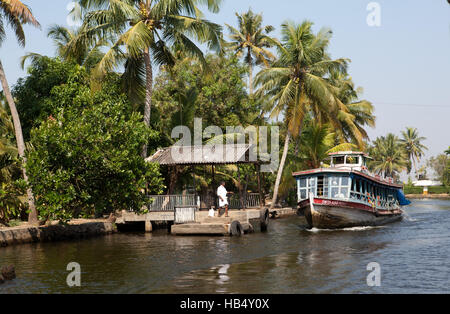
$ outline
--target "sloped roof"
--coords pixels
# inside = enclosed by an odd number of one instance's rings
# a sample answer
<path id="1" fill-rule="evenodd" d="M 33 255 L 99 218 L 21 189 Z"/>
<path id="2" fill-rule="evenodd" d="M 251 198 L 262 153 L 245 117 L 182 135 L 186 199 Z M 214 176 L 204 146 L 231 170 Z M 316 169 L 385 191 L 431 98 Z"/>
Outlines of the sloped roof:
<path id="1" fill-rule="evenodd" d="M 207 164 L 211 165 L 216 164 L 227 164 L 250 163 L 256 163 L 256 160 L 250 161 L 249 158 L 249 152 L 253 145 L 249 144 L 233 144 L 219 145 L 184 146 L 173 146 L 159 150 L 152 156 L 146 159 L 147 162 L 156 163 L 163 165 L 184 165 Z"/>

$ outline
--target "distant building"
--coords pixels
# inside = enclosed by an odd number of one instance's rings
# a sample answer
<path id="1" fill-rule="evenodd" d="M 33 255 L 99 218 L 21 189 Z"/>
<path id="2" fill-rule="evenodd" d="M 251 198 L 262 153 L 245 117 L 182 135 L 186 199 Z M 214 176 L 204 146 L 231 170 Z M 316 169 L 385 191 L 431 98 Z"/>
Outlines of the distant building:
<path id="1" fill-rule="evenodd" d="M 423 194 L 426 195 L 428 194 L 428 187 L 433 186 L 441 186 L 442 184 L 442 183 L 438 181 L 426 180 L 417 180 L 419 181 L 414 181 L 413 184 L 415 186 L 419 186 L 423 187 Z"/>

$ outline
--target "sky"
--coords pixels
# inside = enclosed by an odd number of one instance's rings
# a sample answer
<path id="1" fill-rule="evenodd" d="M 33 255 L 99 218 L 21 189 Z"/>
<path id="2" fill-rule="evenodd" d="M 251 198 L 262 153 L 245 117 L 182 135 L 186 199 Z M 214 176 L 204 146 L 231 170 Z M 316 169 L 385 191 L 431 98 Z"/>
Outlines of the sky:
<path id="1" fill-rule="evenodd" d="M 264 24 L 273 25 L 276 29 L 273 35 L 278 37 L 283 22 L 287 20 L 300 23 L 306 19 L 313 22 L 315 32 L 324 27 L 332 28 L 333 34 L 329 52 L 333 58 L 345 57 L 352 60 L 349 71 L 356 85 L 363 88 L 362 98 L 371 101 L 376 108 L 377 124 L 375 129 L 369 129 L 371 140 L 390 132 L 398 134 L 407 127 L 416 127 L 421 135 L 427 138 L 424 143 L 429 149 L 426 153 L 426 158 L 440 154 L 450 146 L 450 88 L 448 76 L 450 72 L 450 6 L 446 0 L 387 0 L 383 1 L 355 0 L 338 1 L 334 0 L 224 0 L 219 14 L 205 13 L 206 17 L 215 23 L 237 25 L 235 12 L 246 12 L 250 7 L 254 12 L 263 14 Z M 51 24 L 67 25 L 67 17 L 69 0 L 22 0 L 30 7 L 42 26 L 42 31 L 26 26 L 27 43 L 24 49 L 17 45 L 11 33 L 0 48 L 0 54 L 10 85 L 14 85 L 18 78 L 27 75 L 19 66 L 21 56 L 28 52 L 35 52 L 52 56 L 55 50 L 51 40 L 46 37 L 46 31 Z M 380 9 L 379 26 L 368 23 L 368 15 L 372 16 L 377 12 L 367 6 L 374 1 Z"/>

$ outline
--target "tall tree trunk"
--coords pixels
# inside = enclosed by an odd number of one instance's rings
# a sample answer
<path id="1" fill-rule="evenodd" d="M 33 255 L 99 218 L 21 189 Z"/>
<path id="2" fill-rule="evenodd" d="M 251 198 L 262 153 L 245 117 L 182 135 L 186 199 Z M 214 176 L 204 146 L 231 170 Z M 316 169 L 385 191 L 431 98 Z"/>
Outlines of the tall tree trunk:
<path id="1" fill-rule="evenodd" d="M 250 97 L 254 96 L 253 95 L 253 66 L 251 62 L 249 65 L 249 89 Z"/>
<path id="2" fill-rule="evenodd" d="M 144 59 L 146 71 L 146 94 L 145 98 L 144 117 L 144 123 L 148 126 L 150 126 L 151 114 L 152 101 L 153 89 L 153 76 L 151 60 L 149 49 L 144 52 Z M 142 157 L 147 158 L 148 149 L 147 144 L 144 144 L 142 152 Z"/>
<path id="3" fill-rule="evenodd" d="M 412 159 L 414 167 L 415 175 L 416 173 L 416 178 L 419 179 L 419 175 L 417 171 L 416 161 L 415 160 L 414 156 L 413 154 Z"/>
<path id="4" fill-rule="evenodd" d="M 273 197 L 271 207 L 269 208 L 273 209 L 277 201 L 279 186 L 281 181 L 282 175 L 284 168 L 287 155 L 288 151 L 290 138 L 290 134 L 289 131 L 288 131 L 286 136 L 283 153 L 278 172 L 275 184 Z"/>
<path id="5" fill-rule="evenodd" d="M 2 85 L 3 91 L 8 103 L 13 121 L 18 151 L 22 163 L 21 167 L 24 180 L 27 184 L 27 195 L 28 203 L 30 211 L 28 221 L 31 224 L 38 224 L 38 218 L 32 190 L 29 186 L 29 180 L 26 171 L 25 167 L 26 163 L 25 150 L 25 146 L 22 129 L 19 116 L 16 108 L 15 103 L 8 84 L 2 63 L 0 60 L 0 80 Z"/>

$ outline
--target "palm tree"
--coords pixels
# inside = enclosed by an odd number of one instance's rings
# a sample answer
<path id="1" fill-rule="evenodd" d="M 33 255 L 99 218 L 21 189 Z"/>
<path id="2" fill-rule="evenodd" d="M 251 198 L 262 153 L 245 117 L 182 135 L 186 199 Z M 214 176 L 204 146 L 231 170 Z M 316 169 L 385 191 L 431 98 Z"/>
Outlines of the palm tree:
<path id="1" fill-rule="evenodd" d="M 406 127 L 406 131 L 402 131 L 402 137 L 400 140 L 403 145 L 406 152 L 410 161 L 413 163 L 416 174 L 417 171 L 416 161 L 419 162 L 424 153 L 424 149 L 425 150 L 429 149 L 425 146 L 421 142 L 427 139 L 424 137 L 420 137 L 416 128 Z"/>
<path id="2" fill-rule="evenodd" d="M 380 137 L 375 140 L 372 147 L 369 149 L 369 153 L 373 159 L 369 164 L 369 168 L 380 175 L 391 177 L 397 177 L 402 171 L 407 169 L 408 159 L 402 143 L 398 137 L 390 133 L 385 137 Z"/>
<path id="3" fill-rule="evenodd" d="M 5 37 L 5 22 L 10 25 L 14 32 L 19 44 L 24 47 L 25 43 L 25 34 L 23 28 L 23 24 L 30 24 L 36 27 L 40 27 L 40 25 L 33 15 L 28 7 L 19 0 L 0 0 L 0 44 Z M 3 91 L 9 105 L 10 110 L 14 126 L 16 141 L 19 155 L 23 162 L 22 169 L 23 177 L 28 185 L 28 178 L 25 167 L 26 162 L 25 151 L 25 145 L 20 120 L 13 97 L 11 93 L 1 60 L 0 61 L 0 80 L 2 85 Z M 27 187 L 27 191 L 28 203 L 30 212 L 29 217 L 29 223 L 34 224 L 38 223 L 37 213 L 34 201 L 34 196 L 31 187 Z"/>
<path id="4" fill-rule="evenodd" d="M 316 121 L 306 121 L 304 127 L 304 129 L 299 140 L 300 146 L 299 153 L 288 153 L 289 158 L 286 164 L 279 190 L 280 195 L 287 195 L 288 191 L 295 185 L 295 180 L 291 173 L 299 170 L 314 169 L 321 167 L 327 167 L 327 165 L 322 162 L 329 157 L 329 153 L 340 151 L 347 151 L 355 149 L 357 146 L 350 143 L 341 143 L 336 146 L 337 134 L 331 131 L 331 127 L 326 124 L 320 124 Z"/>
<path id="5" fill-rule="evenodd" d="M 366 149 L 364 140 L 368 140 L 369 137 L 365 128 L 367 126 L 374 128 L 376 119 L 374 115 L 374 107 L 368 100 L 359 100 L 359 96 L 362 92 L 362 88 L 356 88 L 351 78 L 347 73 L 339 72 L 332 72 L 331 80 L 333 85 L 335 85 L 338 89 L 338 97 L 341 101 L 343 105 L 339 110 L 337 119 L 327 119 L 332 125 L 336 133 L 339 142 L 343 143 L 349 140 L 358 145 L 360 150 Z"/>
<path id="6" fill-rule="evenodd" d="M 331 131 L 330 125 L 321 125 L 317 123 L 311 123 L 305 128 L 301 138 L 301 151 L 299 155 L 305 169 L 313 169 L 321 167 L 323 161 L 327 158 L 329 153 L 340 151 L 349 151 L 354 149 L 358 146 L 350 143 L 343 143 L 336 145 L 336 140 L 337 134 Z"/>
<path id="7" fill-rule="evenodd" d="M 74 62 L 79 65 L 84 66 L 89 71 L 97 65 L 104 55 L 100 49 L 108 44 L 106 39 L 96 42 L 82 41 L 86 38 L 82 34 L 83 28 L 68 28 L 58 25 L 53 25 L 48 29 L 47 36 L 52 38 L 56 48 L 56 55 L 64 61 Z M 26 61 L 30 60 L 32 63 L 43 57 L 43 56 L 37 53 L 29 53 L 21 58 L 21 67 L 24 69 Z"/>
<path id="8" fill-rule="evenodd" d="M 218 12 L 221 0 L 79 0 L 81 7 L 89 11 L 85 14 L 84 25 L 84 39 L 82 35 L 79 40 L 93 40 L 100 41 L 106 37 L 112 36 L 115 38 L 111 46 L 97 66 L 97 73 L 104 74 L 112 70 L 121 64 L 125 65 L 124 77 L 130 82 L 135 92 L 141 92 L 145 98 L 144 107 L 144 121 L 146 125 L 150 126 L 153 88 L 153 63 L 160 65 L 174 65 L 175 59 L 169 46 L 176 46 L 182 48 L 188 55 L 196 57 L 205 62 L 202 52 L 193 40 L 203 43 L 207 43 L 209 48 L 220 49 L 221 37 L 221 27 L 202 18 L 198 5 L 204 4 L 213 12 Z M 147 147 L 145 144 L 142 155 L 145 159 L 147 155 Z M 135 87 L 142 84 L 146 84 L 140 90 Z M 77 45 L 74 41 L 68 48 L 69 49 Z"/>
<path id="9" fill-rule="evenodd" d="M 260 96 L 266 93 L 272 97 L 273 108 L 271 116 L 276 117 L 283 113 L 287 128 L 283 152 L 275 184 L 272 204 L 272 208 L 277 201 L 278 191 L 287 155 L 291 136 L 296 137 L 300 135 L 305 117 L 309 114 L 313 114 L 312 103 L 317 115 L 322 113 L 329 119 L 335 119 L 340 109 L 347 113 L 345 107 L 337 96 L 337 88 L 326 79 L 333 71 L 346 71 L 348 60 L 344 59 L 331 60 L 326 52 L 332 32 L 323 28 L 316 36 L 311 29 L 313 23 L 306 21 L 299 25 L 287 22 L 282 25 L 282 46 L 278 47 L 279 57 L 270 68 L 261 70 L 256 77 L 256 84 L 261 86 L 256 95 Z"/>
<path id="10" fill-rule="evenodd" d="M 448 149 L 448 150 L 445 151 L 446 156 L 447 155 L 450 155 L 450 145 Z"/>
<path id="11" fill-rule="evenodd" d="M 228 28 L 230 33 L 230 37 L 232 41 L 229 45 L 229 49 L 235 51 L 238 56 L 245 54 L 244 60 L 248 64 L 249 72 L 249 86 L 250 96 L 253 96 L 253 66 L 264 64 L 265 66 L 269 66 L 269 61 L 274 60 L 275 56 L 267 49 L 272 47 L 278 44 L 277 40 L 267 35 L 274 30 L 274 27 L 269 25 L 265 26 L 262 26 L 262 14 L 254 14 L 250 8 L 247 13 L 241 14 L 236 13 L 238 21 L 238 29 L 235 28 L 227 24 L 225 24 Z"/>

